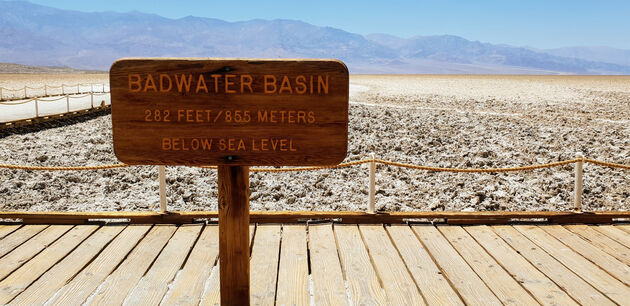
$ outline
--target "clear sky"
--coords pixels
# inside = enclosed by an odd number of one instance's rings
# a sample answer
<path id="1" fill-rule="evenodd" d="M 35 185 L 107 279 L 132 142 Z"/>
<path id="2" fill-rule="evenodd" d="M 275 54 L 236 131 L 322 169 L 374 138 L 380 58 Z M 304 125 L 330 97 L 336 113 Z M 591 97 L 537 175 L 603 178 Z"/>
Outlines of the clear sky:
<path id="1" fill-rule="evenodd" d="M 329 26 L 360 34 L 385 33 L 403 37 L 446 34 L 458 35 L 471 40 L 541 48 L 551 48 L 569 46 L 607 46 L 630 49 L 630 1 L 626 0 L 469 0 L 437 0 L 433 1 L 413 0 L 389 0 L 373 1 L 339 0 L 291 1 L 251 0 L 245 1 L 185 0 L 30 0 L 35 3 L 58 8 L 90 12 L 97 11 L 116 11 L 120 12 L 137 11 L 156 14 L 174 19 L 186 16 L 210 17 L 231 21 L 240 21 L 254 19 L 289 19 L 300 20 L 319 26 Z"/>

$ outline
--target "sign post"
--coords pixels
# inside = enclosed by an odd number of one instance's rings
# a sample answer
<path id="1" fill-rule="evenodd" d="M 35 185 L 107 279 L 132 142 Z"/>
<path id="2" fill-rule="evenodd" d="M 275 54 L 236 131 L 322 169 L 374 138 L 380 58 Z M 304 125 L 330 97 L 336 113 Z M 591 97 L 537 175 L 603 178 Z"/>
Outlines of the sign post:
<path id="1" fill-rule="evenodd" d="M 336 165 L 346 157 L 348 130 L 348 97 L 349 83 L 348 70 L 342 62 L 335 60 L 198 59 L 181 58 L 171 59 L 139 58 L 135 59 L 121 59 L 113 64 L 110 71 L 110 82 L 114 151 L 120 161 L 134 165 L 159 165 L 218 166 L 220 283 L 222 305 L 247 305 L 249 301 L 249 166 L 274 166 L 293 165 L 297 166 Z"/>

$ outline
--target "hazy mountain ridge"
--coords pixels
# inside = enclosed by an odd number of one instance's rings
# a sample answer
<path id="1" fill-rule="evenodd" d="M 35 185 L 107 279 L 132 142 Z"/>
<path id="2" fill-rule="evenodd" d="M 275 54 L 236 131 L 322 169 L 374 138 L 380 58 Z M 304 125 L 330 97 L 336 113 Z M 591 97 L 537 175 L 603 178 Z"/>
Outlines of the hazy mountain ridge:
<path id="1" fill-rule="evenodd" d="M 584 58 L 561 56 L 568 51 L 552 50 L 547 53 L 537 50 L 478 42 L 451 35 L 431 36 L 419 36 L 406 39 L 384 34 L 376 34 L 364 36 L 329 27 L 321 27 L 294 20 L 254 20 L 239 22 L 229 22 L 211 18 L 189 17 L 174 19 L 139 12 L 121 13 L 108 12 L 88 13 L 57 9 L 19 1 L 0 1 L 0 61 L 32 65 L 67 66 L 83 69 L 107 69 L 116 58 L 132 56 L 248 57 L 264 57 L 279 58 L 294 57 L 337 58 L 346 62 L 352 72 L 370 73 L 544 73 L 611 74 L 630 74 L 630 63 L 616 61 L 608 63 L 594 56 Z"/>

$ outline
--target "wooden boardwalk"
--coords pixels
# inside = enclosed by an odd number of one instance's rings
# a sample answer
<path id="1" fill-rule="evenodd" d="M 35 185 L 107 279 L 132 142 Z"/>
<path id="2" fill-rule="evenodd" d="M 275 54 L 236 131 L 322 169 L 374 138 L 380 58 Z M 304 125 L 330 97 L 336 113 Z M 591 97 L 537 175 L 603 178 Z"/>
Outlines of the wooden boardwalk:
<path id="1" fill-rule="evenodd" d="M 467 226 L 445 225 L 366 225 L 321 223 L 317 224 L 263 224 L 251 227 L 251 302 L 257 305 L 358 305 L 362 304 L 419 305 L 427 304 L 470 305 L 530 304 L 559 305 L 630 305 L 630 225 L 475 225 Z M 218 225 L 189 224 L 182 225 L 0 225 L 0 304 L 31 305 L 119 305 L 123 303 L 131 305 L 215 305 L 219 303 Z"/>

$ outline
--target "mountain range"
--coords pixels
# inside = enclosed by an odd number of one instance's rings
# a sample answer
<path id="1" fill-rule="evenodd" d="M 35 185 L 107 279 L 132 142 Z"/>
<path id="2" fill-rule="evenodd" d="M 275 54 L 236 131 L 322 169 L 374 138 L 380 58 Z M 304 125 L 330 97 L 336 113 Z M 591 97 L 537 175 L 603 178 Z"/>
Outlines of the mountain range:
<path id="1" fill-rule="evenodd" d="M 113 61 L 121 57 L 245 57 L 272 58 L 336 58 L 346 62 L 352 73 L 489 73 L 534 74 L 630 74 L 630 51 L 603 47 L 575 47 L 545 50 L 472 41 L 453 35 L 421 36 L 402 38 L 385 34 L 361 35 L 330 27 L 322 27 L 295 20 L 252 20 L 240 22 L 229 22 L 212 18 L 188 17 L 174 19 L 138 12 L 121 13 L 111 12 L 96 12 L 90 13 L 58 9 L 34 4 L 24 1 L 0 1 L 0 62 L 45 66 L 67 66 L 80 69 L 107 70 Z"/>

